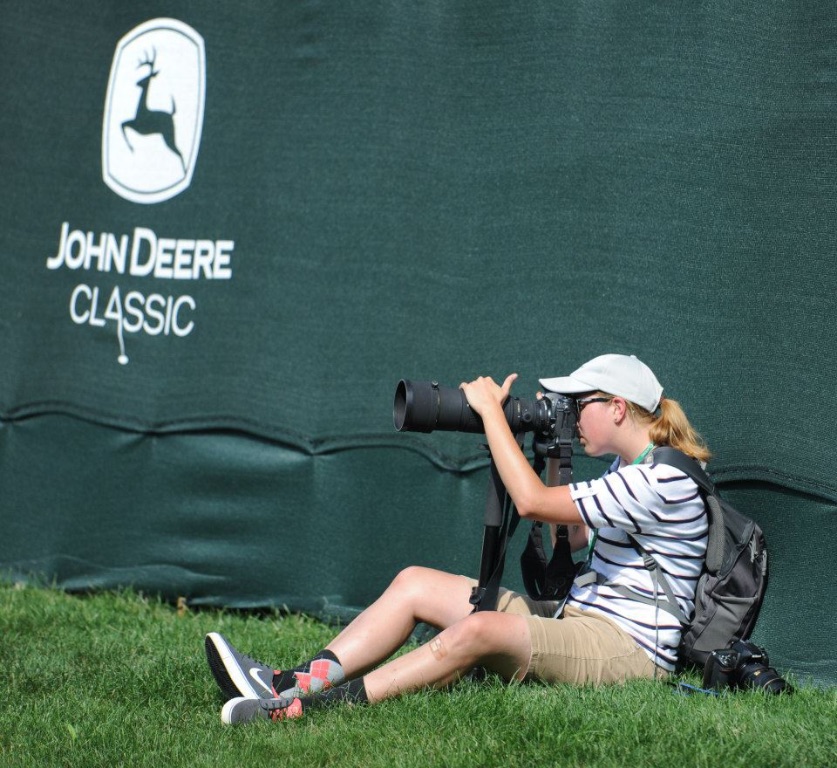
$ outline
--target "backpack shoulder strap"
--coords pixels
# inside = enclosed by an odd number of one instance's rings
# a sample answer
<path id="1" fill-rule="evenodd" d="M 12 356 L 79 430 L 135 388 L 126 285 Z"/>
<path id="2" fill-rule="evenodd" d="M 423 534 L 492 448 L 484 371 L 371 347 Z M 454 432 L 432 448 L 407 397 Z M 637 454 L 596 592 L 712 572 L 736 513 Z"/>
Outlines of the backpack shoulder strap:
<path id="1" fill-rule="evenodd" d="M 715 485 L 697 461 L 680 451 L 669 446 L 662 446 L 654 449 L 654 460 L 674 467 L 682 471 L 694 480 L 703 494 L 707 509 L 709 524 L 706 559 L 706 569 L 712 573 L 717 573 L 724 559 L 725 543 L 725 535 L 724 516 Z"/>
<path id="2" fill-rule="evenodd" d="M 653 455 L 655 461 L 669 465 L 679 469 L 692 478 L 701 489 L 711 496 L 716 494 L 716 487 L 705 471 L 695 459 L 676 449 L 669 446 L 661 446 L 654 449 Z"/>
<path id="3" fill-rule="evenodd" d="M 674 615 L 682 625 L 689 622 L 681 609 L 667 578 L 655 559 L 640 543 L 634 536 L 628 533 L 628 537 L 633 547 L 643 559 L 644 567 L 650 572 L 654 586 L 655 598 L 649 598 L 639 595 L 629 588 L 617 585 L 609 584 L 610 588 L 625 597 L 660 607 Z M 662 587 L 666 600 L 660 601 L 658 595 L 659 591 L 658 587 Z"/>

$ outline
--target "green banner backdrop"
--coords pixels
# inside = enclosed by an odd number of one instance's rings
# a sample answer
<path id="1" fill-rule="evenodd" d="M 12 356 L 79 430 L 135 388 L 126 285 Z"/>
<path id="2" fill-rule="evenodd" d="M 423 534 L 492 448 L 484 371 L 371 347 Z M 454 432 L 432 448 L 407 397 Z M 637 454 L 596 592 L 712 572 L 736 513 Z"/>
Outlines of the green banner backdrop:
<path id="1" fill-rule="evenodd" d="M 837 11 L 831 2 L 792 4 L 772 0 L 744 9 L 723 3 L 382 2 L 112 3 L 0 2 L 0 95 L 0 516 L 0 568 L 14 578 L 47 577 L 68 590 L 131 585 L 203 605 L 268 606 L 346 616 L 369 602 L 399 568 L 413 561 L 474 574 L 478 565 L 487 461 L 477 435 L 399 435 L 391 425 L 392 397 L 400 377 L 454 384 L 480 374 L 520 373 L 516 394 L 531 398 L 540 376 L 565 374 L 600 352 L 634 352 L 654 368 L 670 396 L 681 401 L 716 453 L 710 469 L 730 498 L 763 524 L 771 547 L 772 581 L 757 635 L 781 669 L 830 685 L 837 677 L 831 603 L 837 493 L 834 462 L 837 355 L 833 329 L 837 96 Z M 578 458 L 576 476 L 599 474 L 605 463 Z"/>

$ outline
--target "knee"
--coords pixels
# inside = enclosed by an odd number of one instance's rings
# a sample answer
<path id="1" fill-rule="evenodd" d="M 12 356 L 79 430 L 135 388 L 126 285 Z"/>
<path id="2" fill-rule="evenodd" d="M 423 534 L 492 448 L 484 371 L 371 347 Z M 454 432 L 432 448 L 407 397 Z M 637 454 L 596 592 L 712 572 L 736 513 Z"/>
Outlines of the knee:
<path id="1" fill-rule="evenodd" d="M 389 590 L 395 591 L 404 595 L 419 594 L 426 592 L 430 587 L 432 570 L 421 566 L 408 566 L 399 572 L 390 584 Z"/>
<path id="2" fill-rule="evenodd" d="M 528 625 L 524 617 L 493 612 L 477 612 L 466 617 L 438 636 L 443 645 L 437 652 L 450 653 L 460 669 L 467 669 L 480 665 L 498 673 L 507 680 L 515 679 L 522 680 L 530 667 L 532 651 L 531 638 Z"/>
<path id="3" fill-rule="evenodd" d="M 448 629 L 446 641 L 458 652 L 463 655 L 472 656 L 477 660 L 494 651 L 492 640 L 495 633 L 498 614 L 491 612 L 479 612 L 470 614 Z"/>

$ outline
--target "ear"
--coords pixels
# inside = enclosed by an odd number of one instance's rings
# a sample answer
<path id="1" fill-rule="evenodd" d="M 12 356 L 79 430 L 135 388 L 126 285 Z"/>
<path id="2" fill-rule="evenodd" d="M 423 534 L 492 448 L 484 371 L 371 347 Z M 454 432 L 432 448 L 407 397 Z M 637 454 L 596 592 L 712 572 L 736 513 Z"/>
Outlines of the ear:
<path id="1" fill-rule="evenodd" d="M 614 397 L 610 404 L 614 420 L 614 423 L 618 425 L 624 422 L 628 415 L 629 409 L 625 399 L 620 397 Z"/>

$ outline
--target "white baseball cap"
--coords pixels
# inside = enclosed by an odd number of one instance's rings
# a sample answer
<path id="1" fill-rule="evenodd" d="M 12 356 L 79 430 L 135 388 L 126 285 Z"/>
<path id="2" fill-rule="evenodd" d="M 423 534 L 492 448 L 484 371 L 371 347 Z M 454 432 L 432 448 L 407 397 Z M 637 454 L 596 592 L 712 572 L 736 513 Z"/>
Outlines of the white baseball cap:
<path id="1" fill-rule="evenodd" d="M 568 376 L 552 378 L 540 379 L 540 384 L 547 390 L 560 394 L 571 395 L 599 391 L 624 398 L 653 413 L 657 409 L 662 395 L 663 389 L 651 369 L 633 355 L 605 354 L 590 360 Z"/>

